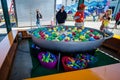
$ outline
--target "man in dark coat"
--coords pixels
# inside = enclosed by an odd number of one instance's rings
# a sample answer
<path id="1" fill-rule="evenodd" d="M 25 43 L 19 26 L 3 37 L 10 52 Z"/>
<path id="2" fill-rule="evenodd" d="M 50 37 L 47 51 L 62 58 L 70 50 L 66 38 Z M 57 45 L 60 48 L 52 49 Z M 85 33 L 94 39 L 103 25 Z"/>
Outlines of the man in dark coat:
<path id="1" fill-rule="evenodd" d="M 64 7 L 63 5 L 59 11 L 58 11 L 56 15 L 56 19 L 59 25 L 64 25 L 66 18 L 67 18 L 67 14 L 64 9 Z"/>

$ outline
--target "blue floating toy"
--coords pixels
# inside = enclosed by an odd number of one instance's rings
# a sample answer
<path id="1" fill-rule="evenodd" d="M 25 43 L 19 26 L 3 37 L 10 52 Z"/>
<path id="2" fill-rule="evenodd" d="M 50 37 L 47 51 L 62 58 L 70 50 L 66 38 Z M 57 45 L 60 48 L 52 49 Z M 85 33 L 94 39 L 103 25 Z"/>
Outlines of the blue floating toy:
<path id="1" fill-rule="evenodd" d="M 86 59 L 88 63 L 92 63 L 92 64 L 96 62 L 97 62 L 97 58 L 91 55 L 87 54 L 85 58 Z"/>
<path id="2" fill-rule="evenodd" d="M 35 48 L 35 44 L 31 44 L 33 45 L 30 47 Z"/>
<path id="3" fill-rule="evenodd" d="M 95 40 L 92 36 L 91 38 L 90 36 L 89 41 L 95 41 Z"/>
<path id="4" fill-rule="evenodd" d="M 65 36 L 63 33 L 61 36 L 64 40 Z"/>
<path id="5" fill-rule="evenodd" d="M 72 34 L 68 34 L 67 36 L 71 38 L 73 37 Z"/>
<path id="6" fill-rule="evenodd" d="M 73 66 L 72 68 L 76 69 L 80 69 L 76 66 Z"/>
<path id="7" fill-rule="evenodd" d="M 42 61 L 48 63 L 50 62 L 54 62 L 56 59 L 54 55 L 48 52 L 46 54 L 42 54 Z"/>
<path id="8" fill-rule="evenodd" d="M 39 51 L 40 48 L 34 44 L 33 43 L 31 47 L 34 49 L 38 49 Z"/>

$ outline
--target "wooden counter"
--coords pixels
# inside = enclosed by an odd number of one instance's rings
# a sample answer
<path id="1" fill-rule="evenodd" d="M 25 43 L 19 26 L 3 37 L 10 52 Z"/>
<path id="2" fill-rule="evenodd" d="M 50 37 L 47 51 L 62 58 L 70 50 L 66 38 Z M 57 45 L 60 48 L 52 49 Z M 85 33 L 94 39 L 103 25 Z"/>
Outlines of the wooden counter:
<path id="1" fill-rule="evenodd" d="M 120 55 L 120 35 L 114 35 L 113 38 L 111 38 L 107 40 L 104 41 L 102 45 L 115 51 L 116 51 L 116 54 Z"/>
<path id="2" fill-rule="evenodd" d="M 17 31 L 13 31 L 9 33 L 0 43 L 0 69 L 2 65 L 11 47 L 12 46 L 15 39 L 17 35 Z"/>
<path id="3" fill-rule="evenodd" d="M 68 72 L 62 73 L 51 75 L 39 77 L 27 79 L 24 80 L 120 80 L 120 75 L 119 77 L 120 73 L 120 68 L 119 70 L 120 66 L 120 63 L 118 63 L 116 64 L 109 65 L 105 66 L 99 67 L 88 69 L 81 70 Z"/>

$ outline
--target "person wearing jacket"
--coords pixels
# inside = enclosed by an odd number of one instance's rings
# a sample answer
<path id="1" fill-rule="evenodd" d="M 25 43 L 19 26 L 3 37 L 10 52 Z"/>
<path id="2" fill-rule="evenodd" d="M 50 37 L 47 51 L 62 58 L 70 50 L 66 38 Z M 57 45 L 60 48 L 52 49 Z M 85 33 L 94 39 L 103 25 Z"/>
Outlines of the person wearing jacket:
<path id="1" fill-rule="evenodd" d="M 64 6 L 62 6 L 60 10 L 57 12 L 56 17 L 56 18 L 58 25 L 64 25 L 65 21 L 67 17 L 67 14 L 64 9 Z"/>
<path id="2" fill-rule="evenodd" d="M 74 16 L 75 24 L 76 27 L 83 27 L 84 25 L 84 11 L 86 6 L 82 3 L 82 4 L 79 5 L 78 10 L 75 14 Z"/>

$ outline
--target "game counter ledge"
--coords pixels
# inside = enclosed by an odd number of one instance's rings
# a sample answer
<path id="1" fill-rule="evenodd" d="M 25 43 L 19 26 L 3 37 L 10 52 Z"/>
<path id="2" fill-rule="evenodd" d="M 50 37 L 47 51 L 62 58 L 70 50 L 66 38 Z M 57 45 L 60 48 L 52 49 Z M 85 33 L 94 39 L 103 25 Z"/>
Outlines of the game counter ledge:
<path id="1" fill-rule="evenodd" d="M 61 73 L 52 75 L 45 76 L 32 78 L 24 79 L 25 80 L 81 80 L 79 79 L 84 80 L 91 80 L 89 79 L 94 80 L 120 80 L 120 75 L 119 77 L 120 72 L 119 67 L 120 67 L 120 63 L 116 63 L 116 64 L 109 65 L 100 67 L 93 68 L 81 70 L 74 71 Z"/>

